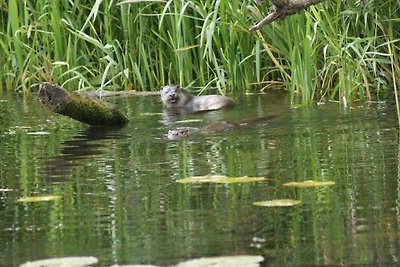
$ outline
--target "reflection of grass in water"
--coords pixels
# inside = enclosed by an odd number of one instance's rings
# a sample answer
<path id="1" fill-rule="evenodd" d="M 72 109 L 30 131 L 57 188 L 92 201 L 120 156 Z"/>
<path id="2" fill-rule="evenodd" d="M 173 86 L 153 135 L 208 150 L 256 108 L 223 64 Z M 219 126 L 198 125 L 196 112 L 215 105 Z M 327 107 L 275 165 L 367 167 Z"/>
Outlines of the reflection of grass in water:
<path id="1" fill-rule="evenodd" d="M 375 119 L 371 119 L 364 111 L 356 112 L 357 117 L 349 117 L 346 112 L 329 114 L 330 119 L 321 124 L 321 120 L 325 116 L 316 109 L 308 109 L 306 112 L 295 111 L 291 122 L 287 123 L 284 132 L 274 133 L 272 129 L 266 130 L 269 136 L 263 136 L 255 135 L 251 138 L 243 139 L 233 138 L 222 135 L 221 139 L 226 141 L 215 144 L 213 149 L 204 148 L 209 157 L 199 156 L 203 159 L 207 158 L 210 168 L 229 170 L 231 175 L 246 174 L 250 171 L 259 170 L 256 165 L 263 166 L 277 177 L 286 181 L 295 180 L 299 182 L 311 179 L 336 182 L 338 186 L 319 189 L 290 189 L 276 188 L 270 191 L 269 197 L 289 197 L 300 200 L 305 204 L 290 214 L 290 229 L 275 225 L 275 233 L 280 233 L 275 237 L 282 240 L 283 248 L 289 231 L 296 242 L 301 243 L 300 235 L 317 239 L 316 246 L 323 246 L 322 242 L 318 242 L 318 236 L 325 236 L 329 238 L 336 236 L 341 236 L 342 231 L 346 231 L 342 219 L 347 220 L 346 211 L 360 201 L 369 206 L 364 200 L 372 193 L 373 197 L 378 203 L 383 204 L 386 190 L 382 191 L 382 176 L 386 177 L 381 160 L 391 156 L 383 151 L 389 145 L 382 140 L 390 140 L 393 133 L 396 141 L 395 130 L 385 133 L 389 122 L 385 125 Z M 260 191 L 254 188 L 249 189 L 228 186 L 232 204 L 240 206 L 233 191 L 244 196 L 239 203 L 243 204 L 253 194 L 260 195 Z M 370 171 L 374 172 L 372 189 L 367 185 Z M 213 192 L 211 196 L 216 197 L 223 190 L 219 186 L 217 189 L 209 188 Z M 274 148 L 270 149 L 265 145 L 273 138 L 275 139 Z M 199 154 L 188 155 L 188 163 L 194 160 Z M 265 220 L 269 222 L 278 219 L 265 216 Z M 185 188 L 191 192 L 199 189 Z M 369 158 L 376 158 L 375 162 L 370 162 Z M 373 211 L 366 216 L 375 216 Z M 340 238 L 334 242 L 346 241 Z M 365 184 L 360 184 L 361 180 L 365 180 Z M 383 139 L 382 133 L 388 139 Z M 268 155 L 268 162 L 264 157 Z M 352 194 L 349 200 L 348 193 Z"/>
<path id="2" fill-rule="evenodd" d="M 21 134 L 2 142 L 3 186 L 15 190 L 3 194 L 4 205 L 3 214 L 7 220 L 3 220 L 4 229 L 11 225 L 20 225 L 20 230 L 12 234 L 14 239 L 21 235 L 32 236 L 31 225 L 35 224 L 50 231 L 35 231 L 35 240 L 48 240 L 46 246 L 52 245 L 53 256 L 62 253 L 67 245 L 79 247 L 82 252 L 101 249 L 106 258 L 116 251 L 103 250 L 106 243 L 113 241 L 108 233 L 112 233 L 121 245 L 130 249 L 115 248 L 121 257 L 149 262 L 154 259 L 160 262 L 192 253 L 220 255 L 227 251 L 255 252 L 249 245 L 254 236 L 268 240 L 258 244 L 263 255 L 273 255 L 272 266 L 283 266 L 305 264 L 322 264 L 319 255 L 336 262 L 364 262 L 366 255 L 374 255 L 374 250 L 386 257 L 398 250 L 387 250 L 387 246 L 399 248 L 395 239 L 376 240 L 372 250 L 370 245 L 375 233 L 384 234 L 395 230 L 387 227 L 396 222 L 397 178 L 397 150 L 392 148 L 397 142 L 397 130 L 388 116 L 389 110 L 372 108 L 364 112 L 351 110 L 352 116 L 335 108 L 324 113 L 319 109 L 297 109 L 275 120 L 282 124 L 278 132 L 272 127 L 242 135 L 221 134 L 212 138 L 192 139 L 174 143 L 152 138 L 134 123 L 122 131 L 130 134 L 109 139 L 110 145 L 101 157 L 89 158 L 86 164 L 73 167 L 68 179 L 56 185 L 45 180 L 40 172 L 44 158 L 59 154 L 61 142 L 77 132 L 69 130 L 65 122 L 50 135 L 37 137 Z M 278 178 L 282 182 L 312 180 L 331 180 L 336 182 L 336 186 L 320 188 L 286 188 L 270 183 L 178 185 L 174 182 L 177 178 L 198 175 L 204 173 L 222 173 L 227 176 L 261 176 Z M 29 195 L 43 189 L 48 194 L 63 195 L 62 201 L 35 204 L 35 208 L 15 209 L 15 200 L 25 192 Z M 252 203 L 261 199 L 297 199 L 303 204 L 288 208 L 267 208 L 253 207 Z M 379 121 L 365 114 L 378 113 Z M 30 245 L 24 242 L 18 244 L 22 249 Z M 45 250 L 40 241 L 36 248 Z M 11 233 L 0 238 L 9 240 Z M 361 252 L 353 247 L 366 248 Z M 22 256 L 16 251 L 15 257 Z M 4 242 L 7 249 L 10 243 Z"/>

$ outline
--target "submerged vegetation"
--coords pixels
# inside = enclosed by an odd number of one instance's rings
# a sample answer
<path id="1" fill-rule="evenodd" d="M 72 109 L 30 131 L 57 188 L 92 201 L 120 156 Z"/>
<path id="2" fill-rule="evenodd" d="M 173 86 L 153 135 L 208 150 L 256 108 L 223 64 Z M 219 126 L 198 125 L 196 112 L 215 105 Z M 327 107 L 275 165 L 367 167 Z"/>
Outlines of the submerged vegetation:
<path id="1" fill-rule="evenodd" d="M 399 1 L 326 1 L 310 8 L 305 12 L 273 23 L 254 33 L 247 30 L 269 11 L 268 0 L 258 7 L 253 0 L 239 1 L 223 1 L 219 0 L 201 1 L 143 1 L 131 0 L 123 1 L 103 0 L 89 1 L 45 0 L 9 1 L 0 1 L 0 54 L 5 56 L 0 57 L 0 88 L 13 89 L 29 92 L 31 87 L 44 81 L 57 83 L 68 88 L 157 90 L 162 85 L 170 83 L 191 87 L 216 88 L 222 93 L 238 90 L 263 90 L 271 88 L 286 89 L 291 92 L 293 102 L 298 96 L 303 104 L 329 99 L 340 101 L 345 104 L 355 100 L 368 100 L 394 89 L 400 68 L 398 56 L 399 52 L 400 18 L 392 16 L 399 13 Z"/>

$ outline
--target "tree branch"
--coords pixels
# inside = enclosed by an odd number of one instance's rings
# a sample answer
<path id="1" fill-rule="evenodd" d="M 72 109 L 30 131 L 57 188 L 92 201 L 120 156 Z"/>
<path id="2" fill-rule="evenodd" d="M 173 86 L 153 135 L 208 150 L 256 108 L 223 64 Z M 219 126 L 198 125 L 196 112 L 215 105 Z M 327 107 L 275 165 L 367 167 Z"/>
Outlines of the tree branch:
<path id="1" fill-rule="evenodd" d="M 267 16 L 258 23 L 249 29 L 251 31 L 256 31 L 278 19 L 283 19 L 291 15 L 302 12 L 310 6 L 317 4 L 326 0 L 270 0 L 272 7 L 270 11 Z M 256 1 L 259 3 L 262 1 Z"/>

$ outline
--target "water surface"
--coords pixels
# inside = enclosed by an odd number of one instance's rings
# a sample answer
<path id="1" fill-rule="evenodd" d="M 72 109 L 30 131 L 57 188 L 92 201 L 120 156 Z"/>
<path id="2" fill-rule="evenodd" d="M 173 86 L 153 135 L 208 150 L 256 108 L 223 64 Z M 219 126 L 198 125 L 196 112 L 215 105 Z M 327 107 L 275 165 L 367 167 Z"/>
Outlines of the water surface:
<path id="1" fill-rule="evenodd" d="M 130 117 L 130 123 L 122 128 L 90 127 L 44 109 L 34 95 L 24 98 L 17 94 L 1 93 L 0 98 L 0 222 L 0 266 L 16 266 L 27 261 L 62 256 L 97 256 L 100 261 L 99 266 L 109 266 L 115 264 L 144 264 L 171 265 L 192 258 L 228 255 L 262 255 L 265 259 L 263 266 L 322 266 L 326 265 L 381 266 L 394 266 L 399 264 L 400 250 L 400 201 L 398 128 L 395 107 L 389 102 L 366 104 L 345 109 L 334 103 L 304 108 L 292 108 L 284 95 L 274 94 L 241 96 L 237 107 L 233 110 L 194 114 L 172 118 L 164 115 L 158 98 L 154 96 L 110 99 Z M 231 177 L 254 176 L 269 177 L 272 181 L 244 184 L 178 184 L 177 179 L 200 175 L 225 175 Z M 273 119 L 253 125 L 209 133 L 195 131 L 199 128 L 218 121 L 234 121 L 248 117 L 276 115 Z M 302 204 L 292 207 L 256 207 L 252 202 L 283 198 L 300 200 Z M 334 181 L 335 186 L 312 188 L 287 188 L 282 183 L 305 180 Z M 194 133 L 188 138 L 177 141 L 166 140 L 168 130 L 188 126 Z M 57 201 L 26 203 L 17 203 L 22 196 L 58 195 L 63 197 Z"/>

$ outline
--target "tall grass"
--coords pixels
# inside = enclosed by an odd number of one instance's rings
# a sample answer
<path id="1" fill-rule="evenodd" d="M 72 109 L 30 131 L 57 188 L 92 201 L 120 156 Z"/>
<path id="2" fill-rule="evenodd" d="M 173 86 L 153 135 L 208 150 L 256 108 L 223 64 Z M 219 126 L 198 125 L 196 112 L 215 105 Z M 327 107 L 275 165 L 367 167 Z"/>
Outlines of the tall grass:
<path id="1" fill-rule="evenodd" d="M 157 90 L 162 84 L 173 83 L 195 89 L 218 89 L 222 94 L 233 91 L 260 90 L 268 88 L 284 88 L 291 92 L 293 103 L 298 99 L 305 104 L 327 100 L 339 101 L 345 105 L 355 100 L 368 100 L 391 87 L 398 78 L 399 67 L 397 58 L 393 56 L 399 53 L 399 18 L 386 16 L 399 13 L 397 1 L 386 1 L 382 4 L 371 0 L 366 7 L 359 2 L 327 1 L 312 7 L 308 11 L 268 25 L 255 34 L 248 32 L 247 28 L 268 12 L 268 3 L 256 7 L 252 0 L 240 1 L 213 0 L 205 1 L 144 1 L 130 0 L 124 1 L 104 0 L 88 1 L 47 0 L 25 1 L 10 0 L 2 5 L 0 15 L 0 54 L 0 87 L 28 92 L 32 86 L 44 81 L 55 82 L 72 89 L 113 89 Z"/>
<path id="2" fill-rule="evenodd" d="M 322 4 L 312 7 L 305 14 L 290 17 L 283 22 L 262 29 L 264 36 L 268 36 L 265 41 L 278 50 L 276 54 L 281 60 L 281 65 L 285 66 L 290 74 L 290 79 L 285 79 L 286 87 L 290 90 L 293 101 L 295 97 L 301 96 L 301 103 L 308 104 L 315 100 L 320 101 L 326 99 L 340 101 L 345 106 L 356 100 L 370 100 L 392 86 L 396 80 L 391 77 L 395 73 L 399 73 L 399 64 L 390 60 L 393 53 L 397 54 L 399 50 L 399 18 L 389 18 L 386 14 L 398 14 L 399 8 L 397 1 L 387 1 L 380 3 L 371 0 L 366 7 L 359 2 L 341 1 L 332 2 L 328 1 Z M 392 66 L 394 71 L 389 71 Z"/>

